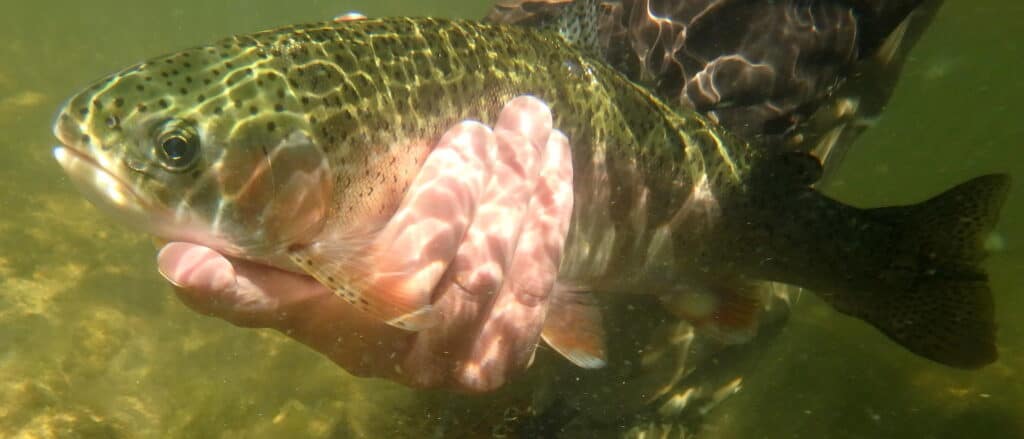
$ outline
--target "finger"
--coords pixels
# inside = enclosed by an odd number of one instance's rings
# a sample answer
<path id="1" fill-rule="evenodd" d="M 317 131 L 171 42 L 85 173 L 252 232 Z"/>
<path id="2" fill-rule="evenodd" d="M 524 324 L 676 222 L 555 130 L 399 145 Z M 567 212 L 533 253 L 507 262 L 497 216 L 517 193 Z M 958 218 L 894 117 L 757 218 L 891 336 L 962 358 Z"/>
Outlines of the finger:
<path id="1" fill-rule="evenodd" d="M 463 122 L 447 132 L 427 158 L 409 189 L 400 207 L 374 242 L 374 249 L 369 258 L 368 267 L 372 268 L 366 282 L 367 294 L 386 294 L 410 303 L 421 303 L 425 306 L 431 302 L 433 291 L 454 257 L 474 215 L 480 195 L 489 176 L 491 167 L 486 158 L 486 151 L 493 147 L 494 141 L 490 129 L 477 122 Z"/>
<path id="2" fill-rule="evenodd" d="M 573 206 L 571 155 L 568 140 L 562 133 L 554 131 L 545 146 L 539 181 L 532 193 L 529 211 L 503 283 L 488 318 L 484 323 L 457 377 L 462 386 L 477 390 L 490 390 L 501 386 L 513 374 L 526 368 L 532 360 L 543 325 L 548 303 L 557 275 L 564 243 L 568 232 Z"/>
<path id="3" fill-rule="evenodd" d="M 233 267 L 228 260 L 212 249 L 192 244 L 175 242 L 168 244 L 160 250 L 157 257 L 158 269 L 161 275 L 173 285 L 180 299 L 189 307 L 202 314 L 216 316 L 224 313 L 224 308 L 228 307 L 238 287 Z"/>
<path id="4" fill-rule="evenodd" d="M 416 335 L 415 340 L 424 345 L 432 345 L 430 333 L 442 338 L 457 313 L 453 310 L 441 310 L 445 303 L 437 304 L 433 294 L 441 278 L 454 258 L 476 212 L 479 200 L 491 173 L 490 155 L 497 145 L 491 129 L 477 122 L 462 122 L 446 132 L 425 161 L 401 206 L 378 238 L 371 288 L 378 288 L 406 295 L 422 295 L 434 302 L 434 324 Z M 435 387 L 451 372 L 446 360 L 436 360 L 432 353 L 444 351 L 423 349 L 417 354 L 415 347 L 403 353 L 403 360 L 416 356 L 409 366 L 398 370 L 406 384 L 417 387 Z"/>
<path id="5" fill-rule="evenodd" d="M 431 153 L 410 189 L 409 195 L 381 237 L 383 251 L 373 266 L 375 271 L 373 282 L 374 287 L 402 291 L 407 295 L 425 295 L 431 298 L 434 315 L 434 324 L 410 336 L 407 348 L 398 359 L 392 379 L 416 388 L 435 388 L 445 384 L 452 371 L 450 356 L 451 352 L 442 341 L 460 337 L 457 331 L 463 321 L 479 313 L 450 301 L 437 288 L 456 255 L 476 214 L 485 185 L 491 176 L 490 153 L 498 147 L 490 128 L 476 122 L 465 122 L 448 131 Z"/>
<path id="6" fill-rule="evenodd" d="M 280 327 L 282 302 L 295 303 L 304 295 L 313 294 L 316 284 L 311 285 L 307 277 L 244 261 L 228 259 L 210 248 L 188 243 L 176 242 L 165 245 L 158 254 L 158 271 L 175 286 L 175 292 L 184 303 L 195 311 L 208 316 L 220 318 L 239 326 L 252 327 Z"/>
<path id="7" fill-rule="evenodd" d="M 482 159 L 494 165 L 470 227 L 449 270 L 438 285 L 434 307 L 443 317 L 442 323 L 420 333 L 405 362 L 416 385 L 428 387 L 441 385 L 442 381 L 450 381 L 455 365 L 475 339 L 466 335 L 477 331 L 482 316 L 489 309 L 494 294 L 501 283 L 503 269 L 511 259 L 538 172 L 540 147 L 532 142 L 545 138 L 550 131 L 551 115 L 545 104 L 533 98 L 510 101 L 500 116 L 496 129 L 502 130 L 502 141 L 492 140 L 493 146 Z"/>
<path id="8" fill-rule="evenodd" d="M 431 189 L 439 193 L 454 194 L 461 192 L 474 199 L 466 201 L 465 205 L 473 208 L 469 211 L 449 211 L 453 214 L 466 216 L 453 219 L 437 214 L 434 219 L 444 222 L 451 228 L 450 233 L 457 233 L 464 240 L 471 229 L 470 225 L 480 222 L 480 205 L 486 202 L 481 192 L 492 176 L 494 157 L 498 148 L 494 134 L 489 128 L 477 123 L 464 123 L 455 127 L 440 141 L 432 155 L 451 149 L 459 152 L 453 159 L 444 161 L 445 172 L 450 175 L 473 176 L 471 181 L 452 179 L 428 179 Z M 450 377 L 452 369 L 451 365 L 454 348 L 449 342 L 466 336 L 463 331 L 466 325 L 477 320 L 479 306 L 471 301 L 464 302 L 446 292 L 453 283 L 450 272 L 430 287 L 435 291 L 433 305 L 438 317 L 437 324 L 417 334 L 413 345 L 403 360 L 406 384 L 416 387 L 438 387 Z M 448 253 L 441 256 L 442 250 L 431 257 L 448 262 L 458 258 L 457 254 L 465 249 L 461 241 L 445 249 Z M 418 209 L 416 203 L 410 203 L 407 209 Z M 391 253 L 408 258 L 407 253 Z M 457 186 L 476 185 L 470 189 Z M 421 197 L 432 204 L 437 202 Z M 434 250 L 441 250 L 440 246 L 434 246 Z M 418 216 L 408 215 L 411 219 Z"/>
<path id="9" fill-rule="evenodd" d="M 503 270 L 511 259 L 539 170 L 539 156 L 551 132 L 552 117 L 549 108 L 541 101 L 532 97 L 521 97 L 510 101 L 503 110 L 495 127 L 495 136 L 502 140 L 492 152 L 490 160 L 495 165 L 472 225 L 468 232 L 451 269 L 454 279 L 466 292 L 487 297 L 494 294 L 502 282 Z"/>

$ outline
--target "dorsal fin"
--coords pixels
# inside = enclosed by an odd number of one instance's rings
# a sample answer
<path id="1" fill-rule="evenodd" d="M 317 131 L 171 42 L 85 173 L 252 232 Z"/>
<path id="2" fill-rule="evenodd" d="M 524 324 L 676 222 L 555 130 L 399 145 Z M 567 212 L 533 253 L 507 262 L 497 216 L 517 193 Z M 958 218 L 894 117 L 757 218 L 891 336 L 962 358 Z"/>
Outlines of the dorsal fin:
<path id="1" fill-rule="evenodd" d="M 596 56 L 602 55 L 603 49 L 599 39 L 599 26 L 603 16 L 602 0 L 500 0 L 495 3 L 495 8 L 486 20 L 497 23 L 527 25 L 558 33 L 579 49 Z"/>
<path id="2" fill-rule="evenodd" d="M 555 16 L 547 26 L 561 35 L 577 47 L 585 51 L 596 55 L 601 53 L 598 37 L 598 25 L 600 17 L 600 2 L 596 0 L 577 0 L 563 5 L 558 15 Z"/>

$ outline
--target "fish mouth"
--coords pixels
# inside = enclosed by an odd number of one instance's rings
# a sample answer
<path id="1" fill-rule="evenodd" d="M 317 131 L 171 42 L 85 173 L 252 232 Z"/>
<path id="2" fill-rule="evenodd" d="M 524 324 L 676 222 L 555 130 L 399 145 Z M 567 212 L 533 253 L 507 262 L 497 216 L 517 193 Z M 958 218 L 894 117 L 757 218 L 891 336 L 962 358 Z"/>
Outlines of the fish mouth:
<path id="1" fill-rule="evenodd" d="M 59 144 L 52 149 L 54 157 L 77 188 L 88 200 L 101 209 L 137 228 L 147 230 L 152 217 L 151 203 L 135 191 L 132 185 L 104 167 L 93 157 L 75 148 Z"/>

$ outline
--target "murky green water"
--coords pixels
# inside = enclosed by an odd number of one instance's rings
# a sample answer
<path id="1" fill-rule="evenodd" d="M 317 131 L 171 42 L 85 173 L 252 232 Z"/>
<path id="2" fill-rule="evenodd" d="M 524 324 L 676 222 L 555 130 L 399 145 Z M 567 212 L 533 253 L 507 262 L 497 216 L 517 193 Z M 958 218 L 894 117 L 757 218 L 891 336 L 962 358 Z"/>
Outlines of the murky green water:
<path id="1" fill-rule="evenodd" d="M 0 370 L 0 437 L 399 437 L 488 435 L 516 410 L 537 401 L 550 373 L 571 381 L 579 376 L 592 387 L 558 386 L 608 402 L 582 406 L 607 421 L 571 424 L 565 436 L 615 436 L 637 418 L 617 418 L 614 386 L 565 367 L 555 356 L 544 354 L 522 386 L 482 397 L 411 391 L 382 381 L 352 378 L 328 361 L 274 332 L 241 329 L 191 313 L 176 300 L 154 270 L 154 248 L 144 236 L 127 233 L 94 210 L 73 189 L 51 157 L 50 119 L 63 99 L 92 80 L 138 60 L 224 36 L 295 22 L 320 20 L 354 8 L 371 16 L 405 14 L 477 17 L 487 9 L 489 2 L 384 0 L 374 1 L 197 1 L 156 2 L 43 0 L 6 5 L 0 20 Z M 913 357 L 862 323 L 835 314 L 809 294 L 802 297 L 783 332 L 746 355 L 730 369 L 743 376 L 742 390 L 708 413 L 704 437 L 821 438 L 1024 437 L 1024 318 L 1024 240 L 1024 127 L 1020 112 L 1024 97 L 1024 33 L 1012 30 L 1024 14 L 1024 7 L 1007 0 L 948 2 L 917 47 L 885 117 L 860 140 L 841 170 L 832 192 L 844 200 L 867 205 L 918 200 L 978 173 L 1012 172 L 1017 180 L 999 228 L 1006 247 L 989 261 L 1000 329 L 1000 361 L 978 372 L 956 371 Z"/>

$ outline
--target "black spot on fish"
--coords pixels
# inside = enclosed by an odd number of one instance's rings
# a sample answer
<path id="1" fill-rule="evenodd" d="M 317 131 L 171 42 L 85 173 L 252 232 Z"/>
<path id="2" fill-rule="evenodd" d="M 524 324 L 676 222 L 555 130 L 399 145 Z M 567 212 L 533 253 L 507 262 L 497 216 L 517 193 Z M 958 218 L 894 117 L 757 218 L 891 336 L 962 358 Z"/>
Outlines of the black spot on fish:
<path id="1" fill-rule="evenodd" d="M 136 86 L 136 90 L 140 92 L 144 91 L 145 89 L 146 88 L 142 85 L 140 84 Z"/>
<path id="2" fill-rule="evenodd" d="M 197 103 L 201 103 L 205 101 L 205 99 L 206 99 L 204 95 L 199 95 L 197 98 Z"/>
<path id="3" fill-rule="evenodd" d="M 98 99 L 94 99 L 92 102 L 93 106 L 97 108 L 98 109 L 102 107 L 102 104 L 100 100 Z"/>
<path id="4" fill-rule="evenodd" d="M 119 108 L 123 106 L 124 102 L 123 98 L 117 97 L 113 102 L 115 107 Z"/>
<path id="5" fill-rule="evenodd" d="M 365 90 L 373 86 L 373 82 L 369 75 L 364 73 L 355 75 L 352 79 L 356 88 L 359 90 Z"/>
<path id="6" fill-rule="evenodd" d="M 204 80 L 204 84 L 209 85 L 211 83 L 211 79 L 207 78 L 205 79 Z"/>
<path id="7" fill-rule="evenodd" d="M 144 104 L 139 104 L 137 107 L 137 111 L 141 113 L 144 113 L 148 111 L 148 109 L 146 105 Z"/>
<path id="8" fill-rule="evenodd" d="M 253 69 L 251 68 L 247 68 L 244 70 L 244 74 L 248 75 L 252 75 L 253 73 Z"/>
<path id="9" fill-rule="evenodd" d="M 87 116 L 89 112 L 89 109 L 86 107 L 84 107 L 79 110 L 79 114 L 83 117 Z"/>
<path id="10" fill-rule="evenodd" d="M 90 143 L 90 139 L 91 140 L 89 135 L 82 135 L 81 140 L 82 144 L 86 144 Z"/>
<path id="11" fill-rule="evenodd" d="M 191 83 L 193 82 L 193 78 L 190 76 L 186 76 L 185 79 L 186 83 Z"/>
<path id="12" fill-rule="evenodd" d="M 160 99 L 158 102 L 158 104 L 162 109 L 166 109 L 169 107 L 169 103 L 164 99 Z"/>
<path id="13" fill-rule="evenodd" d="M 183 67 L 187 68 L 191 68 L 191 64 L 188 62 L 184 62 L 183 65 Z M 188 55 L 187 53 L 182 56 L 186 56 Z"/>
<path id="14" fill-rule="evenodd" d="M 275 131 L 276 127 L 276 124 L 272 121 L 271 121 L 267 123 L 267 127 L 268 131 L 272 132 Z"/>
<path id="15" fill-rule="evenodd" d="M 180 88 L 179 91 L 181 95 L 187 95 L 188 91 L 186 88 Z"/>
<path id="16" fill-rule="evenodd" d="M 220 76 L 220 71 L 216 69 L 215 69 L 211 72 L 213 76 Z"/>
<path id="17" fill-rule="evenodd" d="M 230 62 L 226 62 L 224 66 L 225 66 L 226 69 L 231 69 L 233 68 L 233 64 Z"/>
<path id="18" fill-rule="evenodd" d="M 218 106 L 213 109 L 214 114 L 219 115 L 223 114 L 223 110 L 221 106 Z"/>
<path id="19" fill-rule="evenodd" d="M 308 118 L 309 122 L 311 125 L 315 125 L 317 122 L 317 118 L 314 116 L 309 116 Z"/>
<path id="20" fill-rule="evenodd" d="M 302 104 L 304 105 L 308 105 L 310 102 L 309 98 L 305 96 L 304 95 L 301 99 Z"/>
<path id="21" fill-rule="evenodd" d="M 170 75 L 166 72 L 161 72 L 161 76 L 165 78 L 168 78 L 169 76 Z"/>
<path id="22" fill-rule="evenodd" d="M 283 105 L 279 103 L 277 104 L 276 104 L 274 108 L 276 112 L 283 112 L 285 109 Z"/>
<path id="23" fill-rule="evenodd" d="M 278 89 L 277 94 L 278 98 L 282 99 L 285 97 L 285 93 L 283 89 Z"/>
<path id="24" fill-rule="evenodd" d="M 344 94 L 346 101 L 353 102 L 358 99 L 359 95 L 355 87 L 346 82 L 341 84 L 342 92 Z"/>
<path id="25" fill-rule="evenodd" d="M 250 106 L 249 110 L 251 115 L 256 115 L 258 112 L 258 108 L 255 106 Z"/>

